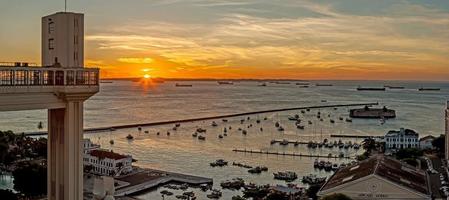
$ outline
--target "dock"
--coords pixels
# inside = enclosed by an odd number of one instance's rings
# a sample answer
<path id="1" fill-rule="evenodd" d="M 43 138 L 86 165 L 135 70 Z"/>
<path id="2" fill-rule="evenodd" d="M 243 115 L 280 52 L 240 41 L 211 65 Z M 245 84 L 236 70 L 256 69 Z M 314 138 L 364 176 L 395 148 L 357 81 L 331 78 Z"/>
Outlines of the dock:
<path id="1" fill-rule="evenodd" d="M 337 134 L 331 134 L 330 137 L 339 138 L 351 138 L 364 139 L 371 138 L 378 139 L 382 139 L 385 137 L 383 136 L 377 136 L 361 135 L 345 135 L 340 134 L 336 135 Z"/>
<path id="2" fill-rule="evenodd" d="M 343 104 L 325 105 L 296 107 L 276 109 L 265 110 L 240 113 L 223 115 L 195 118 L 177 120 L 173 120 L 156 122 L 141 123 L 133 124 L 117 125 L 105 127 L 90 128 L 84 129 L 84 133 L 104 132 L 118 129 L 122 129 L 138 127 L 145 127 L 163 125 L 181 123 L 200 121 L 228 118 L 235 117 L 253 115 L 269 113 L 296 110 L 313 109 L 328 108 L 347 107 L 365 106 L 369 106 L 380 105 L 377 101 L 376 103 L 365 103 Z M 24 135 L 33 136 L 45 135 L 48 133 L 45 131 L 38 132 L 28 132 Z"/>
<path id="3" fill-rule="evenodd" d="M 294 141 L 282 139 L 275 139 L 271 141 L 271 144 L 277 144 L 283 142 L 285 140 L 287 142 L 289 143 L 287 144 L 296 144 L 296 143 L 298 144 L 305 145 L 309 144 L 309 142 L 299 141 Z"/>
<path id="4" fill-rule="evenodd" d="M 334 159 L 341 158 L 352 159 L 355 157 L 346 156 L 340 157 L 337 155 L 318 155 L 306 154 L 291 152 L 278 152 L 268 151 L 256 150 L 238 149 L 234 149 L 231 151 L 240 153 L 259 154 L 273 155 L 282 156 L 303 157 L 320 158 L 336 158 Z"/>
<path id="5" fill-rule="evenodd" d="M 163 171 L 159 170 L 151 169 L 141 169 L 136 172 L 130 175 L 126 175 L 122 177 L 115 178 L 115 180 L 126 184 L 122 186 L 117 187 L 114 196 L 124 196 L 144 191 L 153 188 L 159 187 L 171 182 L 185 183 L 192 186 L 195 186 L 203 184 L 213 184 L 213 179 L 209 178 L 183 174 Z"/>

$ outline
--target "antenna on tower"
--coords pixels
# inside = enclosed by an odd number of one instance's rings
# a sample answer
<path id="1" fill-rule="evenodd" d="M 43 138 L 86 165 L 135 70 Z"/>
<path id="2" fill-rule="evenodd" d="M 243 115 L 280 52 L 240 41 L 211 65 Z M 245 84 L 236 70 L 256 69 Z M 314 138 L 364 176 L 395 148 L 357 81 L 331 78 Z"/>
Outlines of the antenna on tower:
<path id="1" fill-rule="evenodd" d="M 67 12 L 67 0 L 65 0 L 65 4 L 64 7 L 65 5 L 64 12 Z"/>

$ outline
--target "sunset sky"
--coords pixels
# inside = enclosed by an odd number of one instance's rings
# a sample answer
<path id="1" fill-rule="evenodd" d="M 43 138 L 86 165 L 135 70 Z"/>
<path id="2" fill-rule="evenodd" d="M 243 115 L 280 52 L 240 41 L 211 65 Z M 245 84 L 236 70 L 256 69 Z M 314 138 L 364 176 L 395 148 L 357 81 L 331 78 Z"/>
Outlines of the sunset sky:
<path id="1" fill-rule="evenodd" d="M 85 58 L 87 66 L 99 66 L 102 70 L 102 77 L 142 77 L 146 74 L 156 77 L 191 78 L 279 78 L 302 79 L 362 79 L 449 80 L 449 0 L 443 0 L 75 0 L 68 0 L 69 11 L 85 13 Z M 0 61 L 24 61 L 40 63 L 40 21 L 42 16 L 63 10 L 65 1 L 47 0 L 0 0 Z"/>

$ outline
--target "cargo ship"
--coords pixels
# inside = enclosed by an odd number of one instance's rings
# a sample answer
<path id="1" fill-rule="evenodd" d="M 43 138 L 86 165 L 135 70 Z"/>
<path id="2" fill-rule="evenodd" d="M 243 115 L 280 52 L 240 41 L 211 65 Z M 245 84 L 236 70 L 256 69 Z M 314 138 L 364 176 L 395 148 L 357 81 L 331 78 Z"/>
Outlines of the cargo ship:
<path id="1" fill-rule="evenodd" d="M 218 81 L 218 84 L 221 85 L 233 85 L 234 83 L 230 81 Z"/>
<path id="2" fill-rule="evenodd" d="M 178 87 L 191 87 L 194 85 L 190 84 L 182 84 L 176 83 L 175 86 Z"/>
<path id="3" fill-rule="evenodd" d="M 405 87 L 401 86 L 394 86 L 386 85 L 383 87 L 390 89 L 405 89 Z"/>
<path id="4" fill-rule="evenodd" d="M 321 84 L 317 83 L 316 86 L 334 86 L 331 84 Z"/>
<path id="5" fill-rule="evenodd" d="M 417 90 L 419 91 L 440 91 L 440 88 L 424 88 L 422 87 Z"/>
<path id="6" fill-rule="evenodd" d="M 360 86 L 356 89 L 359 91 L 384 91 L 386 90 L 385 87 L 380 88 L 370 87 L 360 87 Z"/>

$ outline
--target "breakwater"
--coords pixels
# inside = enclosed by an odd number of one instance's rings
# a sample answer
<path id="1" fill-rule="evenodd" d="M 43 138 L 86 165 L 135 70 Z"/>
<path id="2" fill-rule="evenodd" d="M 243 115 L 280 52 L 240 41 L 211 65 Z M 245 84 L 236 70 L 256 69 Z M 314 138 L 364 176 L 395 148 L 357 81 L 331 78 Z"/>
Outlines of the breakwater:
<path id="1" fill-rule="evenodd" d="M 154 126 L 170 124 L 191 122 L 227 118 L 243 116 L 253 115 L 269 113 L 287 111 L 308 109 L 331 108 L 344 107 L 367 106 L 371 106 L 378 105 L 378 102 L 374 103 L 365 103 L 343 104 L 325 105 L 296 107 L 276 109 L 247 112 L 232 114 L 212 116 L 207 117 L 193 118 L 177 120 L 173 120 L 156 122 L 140 123 L 132 124 L 116 125 L 104 127 L 88 128 L 83 130 L 85 133 L 89 133 L 109 131 L 119 129 Z M 24 134 L 31 136 L 46 135 L 48 133 L 45 131 L 38 132 L 29 132 Z"/>

